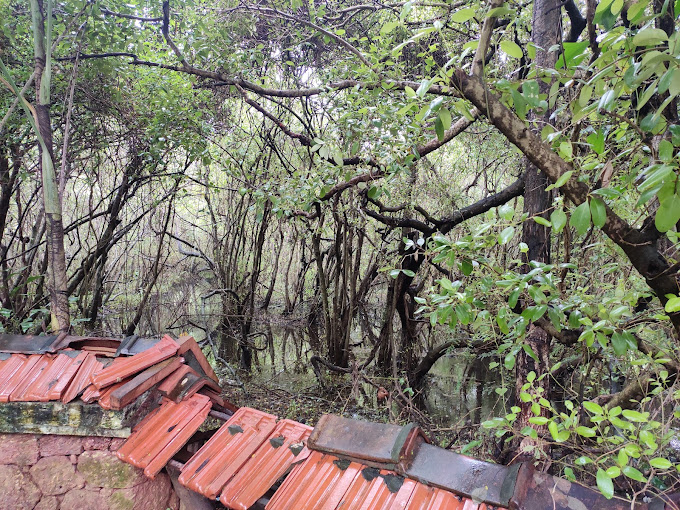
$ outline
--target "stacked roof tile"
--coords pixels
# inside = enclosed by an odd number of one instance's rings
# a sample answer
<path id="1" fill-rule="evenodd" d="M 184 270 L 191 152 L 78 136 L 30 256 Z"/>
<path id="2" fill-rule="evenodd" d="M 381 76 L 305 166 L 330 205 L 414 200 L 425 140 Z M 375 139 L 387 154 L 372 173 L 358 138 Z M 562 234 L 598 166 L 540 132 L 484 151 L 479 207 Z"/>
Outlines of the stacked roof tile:
<path id="1" fill-rule="evenodd" d="M 139 352 L 130 351 L 130 356 L 116 356 L 115 339 L 93 339 L 89 343 L 85 337 L 30 337 L 23 341 L 17 335 L 0 335 L 0 402 L 37 402 L 60 401 L 67 403 L 79 398 L 86 403 L 97 401 L 103 408 L 117 410 L 124 408 L 149 390 L 155 387 L 183 368 L 185 374 L 191 374 L 191 385 L 185 387 L 180 385 L 181 381 L 175 381 L 175 386 L 166 385 L 171 394 L 179 385 L 186 395 L 192 395 L 205 387 L 214 391 L 218 388 L 216 376 L 211 368 L 206 371 L 203 367 L 210 366 L 192 337 L 183 337 L 176 341 L 166 335 L 160 341 L 146 342 L 144 350 Z M 200 359 L 205 363 L 196 365 L 201 372 L 196 372 L 179 353 L 180 352 L 193 360 Z M 212 393 L 217 403 L 222 403 L 219 396 Z M 27 354 L 15 352 L 23 346 Z"/>
<path id="2" fill-rule="evenodd" d="M 133 337 L 123 340 L 67 336 L 39 337 L 0 335 L 0 402 L 96 402 L 105 409 L 120 410 L 141 398 L 156 405 L 141 419 L 117 453 L 120 459 L 142 469 L 149 478 L 155 477 L 169 462 L 180 471 L 176 481 L 190 490 L 231 509 L 265 508 L 269 510 L 539 510 L 545 508 L 560 510 L 579 508 L 622 510 L 631 506 L 623 501 L 605 500 L 599 492 L 538 472 L 525 464 L 508 467 L 482 462 L 433 446 L 417 427 L 363 422 L 330 415 L 323 416 L 314 429 L 304 424 L 245 407 L 239 409 L 222 399 L 217 377 L 194 338 L 164 336 L 160 341 Z M 226 420 L 215 432 L 200 431 L 210 414 Z M 658 501 L 635 507 L 639 510 L 677 508 L 671 501 Z"/>

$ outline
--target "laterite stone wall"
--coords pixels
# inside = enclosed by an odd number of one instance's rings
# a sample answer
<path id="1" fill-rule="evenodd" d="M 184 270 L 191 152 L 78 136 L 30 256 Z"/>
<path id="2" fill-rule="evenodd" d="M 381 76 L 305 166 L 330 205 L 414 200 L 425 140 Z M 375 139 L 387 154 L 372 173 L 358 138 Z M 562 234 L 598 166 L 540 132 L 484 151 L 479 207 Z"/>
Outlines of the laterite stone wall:
<path id="1" fill-rule="evenodd" d="M 147 478 L 141 470 L 122 462 L 116 457 L 115 452 L 125 440 L 116 438 L 26 434 L 0 434 L 0 510 L 179 510 L 180 505 L 169 478 L 165 473 L 161 473 L 153 480 Z"/>

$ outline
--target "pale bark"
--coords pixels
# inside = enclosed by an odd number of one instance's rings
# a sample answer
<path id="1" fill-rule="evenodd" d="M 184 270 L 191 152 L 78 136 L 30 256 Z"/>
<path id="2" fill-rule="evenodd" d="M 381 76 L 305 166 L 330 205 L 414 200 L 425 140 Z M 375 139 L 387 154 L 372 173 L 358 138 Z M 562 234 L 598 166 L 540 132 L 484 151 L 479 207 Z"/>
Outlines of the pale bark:
<path id="1" fill-rule="evenodd" d="M 48 0 L 46 15 L 43 11 L 43 4 L 41 0 L 31 0 L 31 7 L 33 27 L 35 66 L 35 81 L 37 101 L 35 108 L 36 123 L 44 144 L 39 144 L 40 157 L 39 166 L 42 177 L 43 200 L 47 227 L 48 274 L 47 283 L 51 306 L 51 328 L 53 332 L 67 331 L 70 326 L 69 301 L 68 302 L 62 209 L 55 171 L 51 123 L 49 111 L 51 78 L 51 30 L 52 0 Z M 44 27 L 47 20 L 47 33 Z"/>

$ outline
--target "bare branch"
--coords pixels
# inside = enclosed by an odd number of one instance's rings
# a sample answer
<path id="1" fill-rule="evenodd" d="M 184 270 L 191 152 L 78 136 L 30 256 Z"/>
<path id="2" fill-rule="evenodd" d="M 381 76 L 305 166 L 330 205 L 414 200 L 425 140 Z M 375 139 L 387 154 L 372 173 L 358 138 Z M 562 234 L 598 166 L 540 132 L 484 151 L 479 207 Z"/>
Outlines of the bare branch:
<path id="1" fill-rule="evenodd" d="M 107 15 L 118 17 L 126 19 L 136 20 L 138 21 L 155 23 L 163 21 L 163 17 L 153 18 L 143 17 L 132 15 L 115 12 L 108 9 L 100 6 L 101 12 Z"/>
<path id="2" fill-rule="evenodd" d="M 495 16 L 489 16 L 485 18 L 480 35 L 479 43 L 472 63 L 471 74 L 477 76 L 482 76 L 483 69 L 491 38 L 496 23 L 497 17 Z M 489 10 L 497 8 L 503 5 L 504 0 L 490 0 Z"/>

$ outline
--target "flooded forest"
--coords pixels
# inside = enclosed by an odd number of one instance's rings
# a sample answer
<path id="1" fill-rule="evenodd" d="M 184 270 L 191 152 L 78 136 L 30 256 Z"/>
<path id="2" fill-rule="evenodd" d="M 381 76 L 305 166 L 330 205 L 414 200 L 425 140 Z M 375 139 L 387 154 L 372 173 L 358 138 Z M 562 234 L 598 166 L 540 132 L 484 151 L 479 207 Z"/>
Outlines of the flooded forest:
<path id="1" fill-rule="evenodd" d="M 436 445 L 504 465 L 521 459 L 555 475 L 597 487 L 605 497 L 636 499 L 680 490 L 680 129 L 678 98 L 680 91 L 680 0 L 467 0 L 409 1 L 356 0 L 170 1 L 0 0 L 0 332 L 37 335 L 55 333 L 124 337 L 194 336 L 217 372 L 231 400 L 312 424 L 326 412 L 390 423 L 417 422 Z"/>

